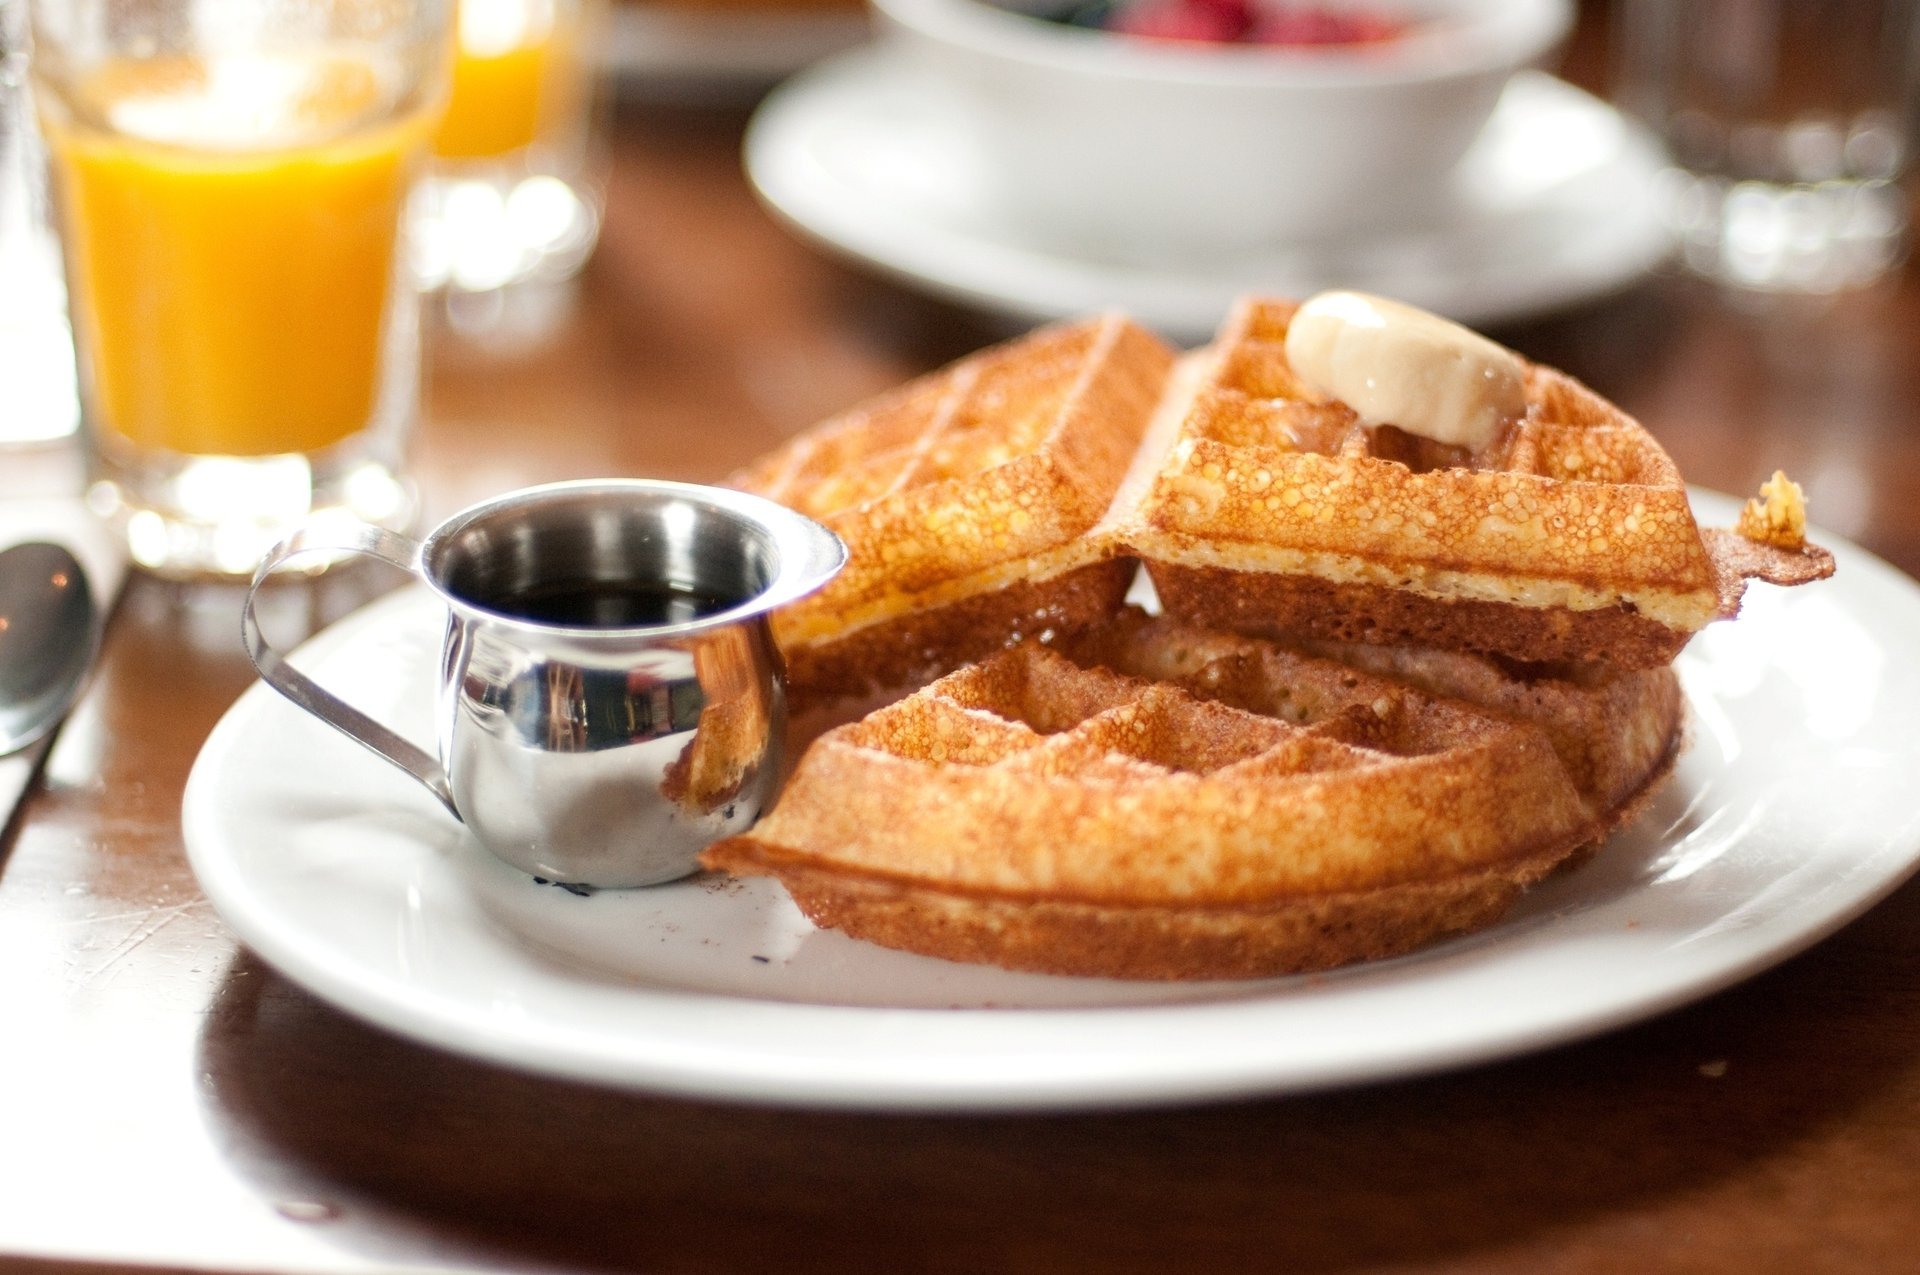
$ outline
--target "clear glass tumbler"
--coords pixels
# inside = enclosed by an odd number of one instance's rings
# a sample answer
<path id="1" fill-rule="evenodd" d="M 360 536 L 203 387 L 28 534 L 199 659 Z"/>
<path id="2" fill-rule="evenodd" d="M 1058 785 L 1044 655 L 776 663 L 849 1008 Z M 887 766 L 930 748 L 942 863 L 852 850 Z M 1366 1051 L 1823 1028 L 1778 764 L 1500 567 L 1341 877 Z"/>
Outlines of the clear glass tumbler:
<path id="1" fill-rule="evenodd" d="M 1902 260 L 1908 234 L 1908 194 L 1903 187 L 1916 76 L 1915 0 L 1624 0 L 1618 13 L 1619 104 L 1650 123 L 1665 140 L 1675 163 L 1662 194 L 1685 261 L 1695 271 L 1731 285 L 1766 290 L 1830 292 L 1868 284 Z"/>
<path id="2" fill-rule="evenodd" d="M 433 140 L 433 165 L 415 200 L 414 272 L 422 287 L 481 293 L 529 280 L 559 282 L 577 274 L 597 242 L 603 203 L 604 142 L 601 61 L 609 19 L 607 0 L 457 0 L 456 49 L 450 104 Z"/>
<path id="3" fill-rule="evenodd" d="M 405 209 L 445 102 L 452 0 L 33 0 L 33 85 L 51 170 L 77 353 L 95 507 L 123 527 L 133 561 L 154 573 L 179 577 L 244 575 L 281 535 L 337 514 L 394 528 L 411 520 L 414 498 L 400 468 L 406 436 L 417 414 L 420 361 L 417 300 L 405 262 Z"/>
<path id="4" fill-rule="evenodd" d="M 0 401 L 0 445 L 42 443 L 72 435 L 78 424 L 78 413 L 70 334 L 68 329 L 57 245 L 48 222 L 44 182 L 44 164 L 28 98 L 27 14 L 25 0 L 0 0 L 0 385 L 5 387 L 4 401 Z"/>

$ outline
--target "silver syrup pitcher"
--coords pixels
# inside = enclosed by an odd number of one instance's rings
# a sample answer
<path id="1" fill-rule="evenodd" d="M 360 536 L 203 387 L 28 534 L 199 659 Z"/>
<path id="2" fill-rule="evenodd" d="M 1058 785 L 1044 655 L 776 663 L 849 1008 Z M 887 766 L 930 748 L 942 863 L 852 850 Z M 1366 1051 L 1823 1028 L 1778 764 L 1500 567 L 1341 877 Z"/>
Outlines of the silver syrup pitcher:
<path id="1" fill-rule="evenodd" d="M 786 712 L 784 670 L 767 621 L 769 611 L 819 588 L 844 565 L 845 547 L 827 528 L 765 499 L 729 490 L 660 481 L 626 480 L 552 484 L 514 492 L 454 514 L 420 542 L 377 528 L 302 528 L 264 556 L 243 609 L 243 639 L 263 679 L 298 705 L 385 758 L 427 787 L 493 854 L 531 874 L 560 883 L 608 887 L 655 884 L 688 875 L 705 845 L 748 828 L 776 795 Z M 437 702 L 438 758 L 343 702 L 288 663 L 264 640 L 255 611 L 255 593 L 282 562 L 311 553 L 371 555 L 416 574 L 448 607 Z"/>

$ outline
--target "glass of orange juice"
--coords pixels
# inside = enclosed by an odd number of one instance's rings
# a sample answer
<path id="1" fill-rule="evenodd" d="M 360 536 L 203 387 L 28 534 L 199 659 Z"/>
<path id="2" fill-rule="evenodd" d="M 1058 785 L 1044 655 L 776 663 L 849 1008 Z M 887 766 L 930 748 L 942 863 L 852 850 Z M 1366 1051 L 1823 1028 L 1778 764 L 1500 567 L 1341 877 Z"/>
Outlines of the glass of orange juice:
<path id="1" fill-rule="evenodd" d="M 33 0 L 32 72 L 67 275 L 96 507 L 123 527 L 135 563 L 166 576 L 243 575 L 284 532 L 330 513 L 395 527 L 411 520 L 414 498 L 401 473 L 402 446 L 418 408 L 418 307 L 405 259 L 405 208 L 445 102 L 452 0 Z"/>
<path id="2" fill-rule="evenodd" d="M 481 293 L 530 279 L 558 282 L 578 272 L 597 241 L 603 203 L 600 52 L 608 25 L 607 0 L 456 0 L 456 55 L 447 110 L 433 137 L 433 162 L 415 203 L 414 259 L 417 279 L 425 288 Z"/>

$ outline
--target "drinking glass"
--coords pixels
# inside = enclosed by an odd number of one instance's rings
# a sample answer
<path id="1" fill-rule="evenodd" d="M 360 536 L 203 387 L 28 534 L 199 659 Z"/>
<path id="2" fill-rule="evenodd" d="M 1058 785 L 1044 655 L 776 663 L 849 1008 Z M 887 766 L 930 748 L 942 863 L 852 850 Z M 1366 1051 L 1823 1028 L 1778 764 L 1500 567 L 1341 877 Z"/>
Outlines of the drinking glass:
<path id="1" fill-rule="evenodd" d="M 480 293 L 528 280 L 559 282 L 578 272 L 597 241 L 603 203 L 604 146 L 598 66 L 609 18 L 606 0 L 457 0 L 456 47 L 450 102 L 433 140 L 433 163 L 415 201 L 415 275 L 423 287 Z"/>
<path id="2" fill-rule="evenodd" d="M 404 255 L 404 211 L 445 99 L 452 0 L 32 0 L 33 86 L 51 170 L 80 374 L 94 506 L 123 528 L 133 562 L 163 576 L 242 575 L 285 533 L 331 516 L 395 528 L 411 520 L 413 496 L 400 468 L 405 438 L 418 411 L 418 310 Z"/>
<path id="3" fill-rule="evenodd" d="M 68 331 L 57 249 L 48 221 L 40 149 L 27 96 L 27 17 L 25 0 L 0 0 L 0 385 L 6 388 L 0 407 L 0 444 L 41 443 L 73 434 L 78 418 L 70 335 Z"/>
<path id="4" fill-rule="evenodd" d="M 1665 176 L 1664 202 L 1688 267 L 1736 287 L 1827 293 L 1872 282 L 1900 261 L 1906 246 L 1908 195 L 1903 186 L 1915 83 L 1915 0 L 1626 0 L 1619 13 L 1619 103 L 1654 126 L 1667 145 L 1676 166 Z"/>

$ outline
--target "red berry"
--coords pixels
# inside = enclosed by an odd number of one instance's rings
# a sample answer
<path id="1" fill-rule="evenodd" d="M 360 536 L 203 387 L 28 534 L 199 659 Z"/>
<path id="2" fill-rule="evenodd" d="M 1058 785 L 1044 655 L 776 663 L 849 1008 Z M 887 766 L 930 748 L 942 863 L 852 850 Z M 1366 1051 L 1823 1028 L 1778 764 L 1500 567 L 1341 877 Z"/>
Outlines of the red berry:
<path id="1" fill-rule="evenodd" d="M 1220 6 L 1209 0 L 1147 0 L 1118 9 L 1109 23 L 1109 29 L 1120 33 L 1148 38 L 1219 43 L 1233 42 L 1239 38 L 1246 25 L 1244 7 L 1236 14 L 1233 6 Z"/>
<path id="2" fill-rule="evenodd" d="M 1394 39 L 1402 33 L 1402 25 L 1391 19 L 1377 14 L 1336 11 L 1316 6 L 1276 8 L 1256 22 L 1248 38 L 1252 42 L 1274 45 L 1312 46 L 1365 44 Z"/>
<path id="3" fill-rule="evenodd" d="M 1231 26 L 1238 35 L 1243 34 L 1254 25 L 1255 17 L 1252 0 L 1186 0 L 1187 7 L 1204 10 L 1215 16 L 1224 24 Z"/>

